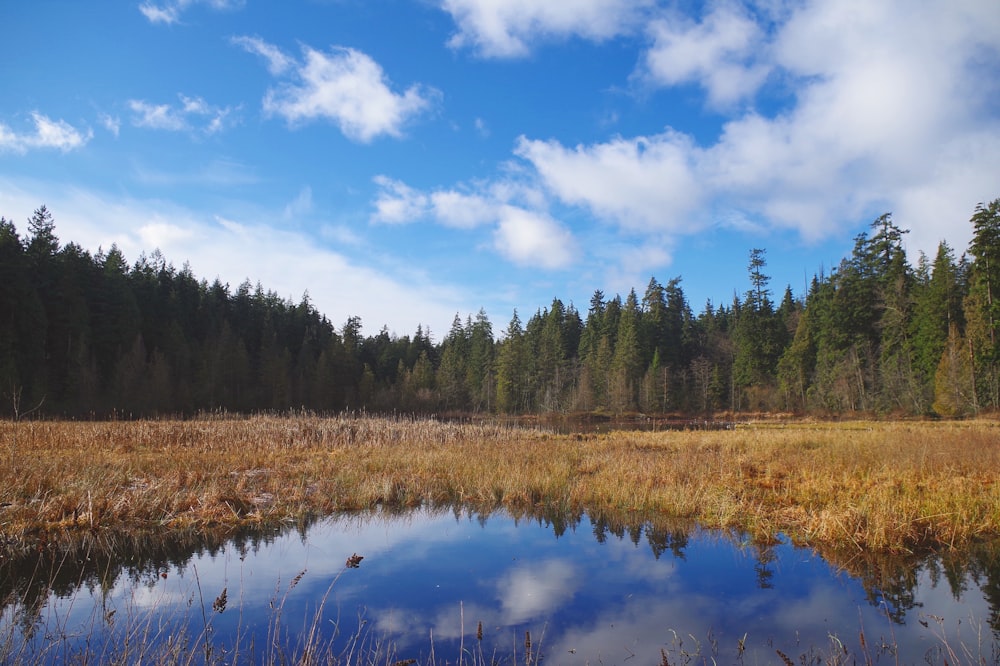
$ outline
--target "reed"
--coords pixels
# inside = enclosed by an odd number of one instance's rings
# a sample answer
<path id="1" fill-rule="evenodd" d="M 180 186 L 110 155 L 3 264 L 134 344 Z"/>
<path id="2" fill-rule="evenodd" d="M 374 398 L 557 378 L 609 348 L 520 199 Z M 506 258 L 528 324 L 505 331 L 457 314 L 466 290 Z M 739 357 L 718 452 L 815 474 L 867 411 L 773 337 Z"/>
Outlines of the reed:
<path id="1" fill-rule="evenodd" d="M 204 418 L 190 421 L 86 422 L 0 422 L 0 485 L 0 539 L 7 550 L 34 548 L 79 534 L 150 528 L 188 529 L 222 525 L 267 524 L 349 510 L 453 504 L 481 511 L 596 513 L 644 522 L 691 520 L 706 527 L 744 530 L 763 541 L 783 532 L 799 543 L 845 549 L 892 551 L 959 545 L 1000 534 L 1000 423 L 995 421 L 750 424 L 724 431 L 562 434 L 485 422 L 461 424 L 412 419 L 343 415 L 333 418 L 297 414 L 243 418 Z"/>
<path id="2" fill-rule="evenodd" d="M 352 567 L 349 562 L 333 579 L 315 608 L 290 624 L 284 606 L 306 571 L 298 573 L 283 591 L 276 588 L 269 602 L 270 613 L 264 630 L 243 624 L 242 608 L 230 606 L 225 586 L 210 604 L 203 593 L 195 571 L 196 588 L 187 607 L 170 604 L 141 608 L 128 605 L 108 611 L 103 604 L 95 604 L 89 617 L 76 624 L 55 614 L 45 620 L 34 618 L 27 628 L 14 622 L 0 622 L 0 663 L 25 666 L 59 663 L 76 664 L 144 664 L 180 666 L 199 664 L 209 666 L 246 663 L 272 665 L 342 664 L 346 666 L 386 666 L 416 661 L 398 659 L 395 645 L 378 637 L 360 616 L 353 631 L 327 608 L 330 593 L 342 575 Z M 240 619 L 235 631 L 216 637 L 214 619 L 225 612 L 237 613 Z M 3 610 L 10 614 L 17 603 Z"/>

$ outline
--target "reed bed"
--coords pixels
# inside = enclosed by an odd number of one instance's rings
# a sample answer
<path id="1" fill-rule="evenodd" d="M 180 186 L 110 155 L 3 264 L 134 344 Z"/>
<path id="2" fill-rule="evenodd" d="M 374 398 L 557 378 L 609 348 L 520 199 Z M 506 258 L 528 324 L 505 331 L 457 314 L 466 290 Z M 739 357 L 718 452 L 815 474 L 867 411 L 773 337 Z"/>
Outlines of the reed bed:
<path id="1" fill-rule="evenodd" d="M 89 532 L 155 527 L 184 529 L 254 523 L 264 524 L 366 508 L 453 504 L 482 511 L 593 513 L 646 521 L 689 519 L 709 528 L 739 529 L 765 541 L 783 532 L 799 543 L 842 549 L 901 552 L 926 547 L 958 546 L 1000 534 L 1000 423 L 995 421 L 751 424 L 725 431 L 614 432 L 606 434 L 564 434 L 485 423 L 459 423 L 344 415 L 333 418 L 299 415 L 126 422 L 2 422 L 0 430 L 0 538 L 7 549 L 23 549 Z"/>

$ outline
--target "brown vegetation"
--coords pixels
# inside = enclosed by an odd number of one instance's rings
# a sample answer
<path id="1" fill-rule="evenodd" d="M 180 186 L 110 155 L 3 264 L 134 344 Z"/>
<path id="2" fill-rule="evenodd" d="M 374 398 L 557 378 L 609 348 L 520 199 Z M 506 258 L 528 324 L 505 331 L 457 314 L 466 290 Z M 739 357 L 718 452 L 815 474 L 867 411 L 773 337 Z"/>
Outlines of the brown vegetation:
<path id="1" fill-rule="evenodd" d="M 695 520 L 705 527 L 741 529 L 764 541 L 782 531 L 798 542 L 831 547 L 891 551 L 967 543 L 978 538 L 1000 535 L 1000 424 L 994 421 L 753 424 L 726 431 L 616 432 L 605 434 L 561 434 L 489 424 L 459 424 L 420 420 L 297 415 L 288 417 L 219 418 L 184 421 L 96 422 L 2 422 L 0 430 L 0 540 L 14 549 L 88 532 L 135 528 L 186 528 L 230 524 L 265 523 L 377 506 L 398 507 L 454 503 L 484 512 L 504 507 L 515 512 L 590 513 L 642 521 Z"/>

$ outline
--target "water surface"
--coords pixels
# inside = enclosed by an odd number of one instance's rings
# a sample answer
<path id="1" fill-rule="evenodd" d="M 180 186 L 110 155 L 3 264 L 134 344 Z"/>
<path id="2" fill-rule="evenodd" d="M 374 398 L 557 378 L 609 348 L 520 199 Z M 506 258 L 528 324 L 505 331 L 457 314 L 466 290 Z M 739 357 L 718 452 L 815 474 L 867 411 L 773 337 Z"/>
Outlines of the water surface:
<path id="1" fill-rule="evenodd" d="M 782 653 L 796 663 L 826 663 L 846 655 L 879 663 L 944 663 L 949 649 L 968 656 L 962 661 L 996 663 L 1000 621 L 1000 547 L 984 547 L 943 557 L 870 558 L 858 553 L 836 556 L 834 565 L 811 550 L 784 543 L 754 544 L 742 536 L 679 527 L 614 525 L 590 516 L 554 519 L 471 514 L 461 510 L 422 509 L 403 515 L 372 513 L 334 517 L 311 524 L 221 538 L 193 535 L 169 544 L 149 540 L 117 544 L 113 558 L 95 548 L 62 559 L 39 557 L 35 568 L 0 562 L 1 634 L 18 654 L 40 654 L 51 662 L 81 651 L 110 655 L 126 640 L 167 641 L 182 635 L 192 651 L 209 648 L 212 660 L 257 660 L 270 654 L 295 654 L 311 631 L 338 656 L 378 650 L 385 663 L 411 658 L 423 663 L 524 662 L 527 637 L 532 659 L 552 664 L 660 664 L 664 653 L 673 664 L 695 655 L 723 663 L 780 663 Z M 356 568 L 345 567 L 353 554 L 363 557 Z"/>

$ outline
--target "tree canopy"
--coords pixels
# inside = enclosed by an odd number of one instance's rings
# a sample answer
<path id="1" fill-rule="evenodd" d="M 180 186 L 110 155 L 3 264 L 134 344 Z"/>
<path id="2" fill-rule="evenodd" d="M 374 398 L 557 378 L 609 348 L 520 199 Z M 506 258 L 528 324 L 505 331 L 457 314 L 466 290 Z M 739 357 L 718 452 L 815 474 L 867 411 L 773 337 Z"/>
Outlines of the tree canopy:
<path id="1" fill-rule="evenodd" d="M 236 287 L 195 277 L 187 265 L 178 270 L 156 250 L 130 264 L 117 246 L 93 255 L 72 242 L 61 246 L 54 216 L 44 205 L 34 212 L 22 237 L 13 223 L 0 216 L 0 408 L 15 419 L 33 407 L 38 415 L 81 417 L 183 415 L 216 410 L 243 412 L 292 409 L 525 414 L 551 412 L 657 413 L 698 414 L 720 411 L 786 411 L 823 414 L 874 413 L 963 415 L 1000 408 L 1000 201 L 977 205 L 971 219 L 973 240 L 960 258 L 946 243 L 911 266 L 903 242 L 906 234 L 888 214 L 876 218 L 835 270 L 814 276 L 807 293 L 796 297 L 788 286 L 778 302 L 771 288 L 764 248 L 750 249 L 746 290 L 727 305 L 708 304 L 696 315 L 685 297 L 680 276 L 663 283 L 652 276 L 641 298 L 633 288 L 624 298 L 595 290 L 585 314 L 557 297 L 523 321 L 516 311 L 498 337 L 486 311 L 455 318 L 451 328 L 437 344 L 421 326 L 413 336 L 363 335 L 360 319 L 347 313 L 339 327 L 315 309 L 307 292 L 297 304 L 248 281 Z"/>

